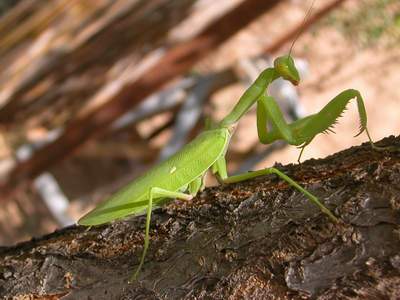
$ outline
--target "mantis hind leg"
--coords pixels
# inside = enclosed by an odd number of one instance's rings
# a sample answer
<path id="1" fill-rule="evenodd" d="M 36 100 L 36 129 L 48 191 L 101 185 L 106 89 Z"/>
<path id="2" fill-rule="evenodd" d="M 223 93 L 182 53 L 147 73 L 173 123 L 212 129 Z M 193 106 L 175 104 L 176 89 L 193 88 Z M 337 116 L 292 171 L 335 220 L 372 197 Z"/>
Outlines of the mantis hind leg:
<path id="1" fill-rule="evenodd" d="M 313 203 L 320 208 L 320 210 L 324 213 L 331 219 L 335 222 L 339 221 L 338 220 L 329 209 L 325 207 L 319 199 L 315 196 L 302 187 L 295 181 L 277 169 L 272 167 L 270 168 L 264 169 L 256 171 L 253 171 L 246 173 L 233 176 L 223 179 L 223 183 L 232 183 L 244 181 L 253 178 L 260 176 L 271 174 L 275 174 L 302 193 Z"/>
<path id="2" fill-rule="evenodd" d="M 145 233 L 144 245 L 142 254 L 139 265 L 130 280 L 131 281 L 135 281 L 144 263 L 148 248 L 149 244 L 149 236 L 151 216 L 152 211 L 153 199 L 156 198 L 174 198 L 184 200 L 190 200 L 194 197 L 185 193 L 170 191 L 156 187 L 150 188 L 148 202 L 146 218 Z"/>

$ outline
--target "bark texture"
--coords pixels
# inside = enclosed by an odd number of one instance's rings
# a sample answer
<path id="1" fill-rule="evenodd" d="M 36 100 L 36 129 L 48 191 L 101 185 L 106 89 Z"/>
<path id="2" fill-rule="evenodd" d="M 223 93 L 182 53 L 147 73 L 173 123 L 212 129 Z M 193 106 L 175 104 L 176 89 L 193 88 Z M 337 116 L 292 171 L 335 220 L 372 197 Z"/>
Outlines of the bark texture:
<path id="1" fill-rule="evenodd" d="M 374 152 L 368 143 L 341 152 L 323 159 L 306 161 L 300 165 L 277 166 L 326 202 L 324 203 L 342 219 L 335 225 L 328 219 L 302 195 L 274 176 L 268 176 L 241 183 L 208 188 L 191 202 L 174 202 L 163 209 L 154 210 L 151 231 L 151 245 L 139 280 L 129 284 L 128 279 L 137 265 L 142 249 L 144 226 L 144 217 L 137 217 L 90 229 L 75 226 L 8 248 L 0 249 L 0 295 L 5 298 L 15 296 L 45 299 L 338 299 L 400 299 L 400 152 Z M 388 137 L 377 144 L 400 147 L 400 137 Z"/>

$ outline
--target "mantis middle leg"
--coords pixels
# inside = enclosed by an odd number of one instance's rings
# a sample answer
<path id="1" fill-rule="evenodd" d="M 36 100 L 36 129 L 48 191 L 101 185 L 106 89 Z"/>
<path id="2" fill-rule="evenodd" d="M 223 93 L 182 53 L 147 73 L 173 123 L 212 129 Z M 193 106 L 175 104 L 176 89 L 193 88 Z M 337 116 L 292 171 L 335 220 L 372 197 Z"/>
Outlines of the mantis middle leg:
<path id="1" fill-rule="evenodd" d="M 225 168 L 220 168 L 225 164 L 218 164 L 220 165 L 215 165 L 216 171 L 220 177 L 221 181 L 224 183 L 234 183 L 243 181 L 260 176 L 272 174 L 275 174 L 302 193 L 312 202 L 320 208 L 322 212 L 329 216 L 336 223 L 338 220 L 329 209 L 325 207 L 319 199 L 315 196 L 302 187 L 295 181 L 285 174 L 277 169 L 273 167 L 260 170 L 256 171 L 252 171 L 245 173 L 229 177 L 225 175 L 227 173 Z"/>

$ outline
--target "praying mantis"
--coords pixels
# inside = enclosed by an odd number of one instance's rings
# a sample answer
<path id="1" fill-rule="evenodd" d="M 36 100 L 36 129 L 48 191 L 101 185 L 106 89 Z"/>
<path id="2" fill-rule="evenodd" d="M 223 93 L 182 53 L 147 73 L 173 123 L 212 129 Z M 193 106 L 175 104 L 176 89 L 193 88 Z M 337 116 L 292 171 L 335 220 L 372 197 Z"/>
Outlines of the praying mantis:
<path id="1" fill-rule="evenodd" d="M 234 183 L 269 174 L 275 174 L 302 193 L 334 222 L 339 221 L 337 217 L 315 196 L 302 187 L 296 182 L 276 168 L 272 167 L 229 177 L 227 173 L 225 157 L 232 135 L 239 120 L 250 110 L 253 105 L 257 105 L 257 130 L 260 143 L 268 144 L 278 140 L 284 140 L 291 145 L 298 146 L 301 150 L 299 157 L 299 161 L 305 148 L 317 134 L 330 131 L 351 100 L 356 98 L 360 121 L 360 130 L 358 135 L 365 131 L 373 149 L 381 150 L 373 142 L 367 128 L 367 116 L 362 96 L 357 90 L 349 89 L 342 92 L 334 98 L 319 112 L 288 124 L 275 100 L 266 93 L 269 84 L 279 78 L 290 81 L 293 85 L 298 85 L 300 80 L 294 61 L 290 54 L 276 58 L 272 67 L 265 69 L 244 93 L 229 114 L 218 123 L 208 128 L 175 154 L 132 182 L 81 218 L 77 223 L 87 226 L 99 225 L 129 216 L 146 213 L 145 234 L 143 250 L 138 267 L 132 278 L 135 279 L 143 266 L 149 245 L 149 235 L 152 211 L 154 206 L 160 206 L 170 199 L 191 200 L 198 192 L 204 188 L 204 177 L 209 168 L 221 183 Z"/>

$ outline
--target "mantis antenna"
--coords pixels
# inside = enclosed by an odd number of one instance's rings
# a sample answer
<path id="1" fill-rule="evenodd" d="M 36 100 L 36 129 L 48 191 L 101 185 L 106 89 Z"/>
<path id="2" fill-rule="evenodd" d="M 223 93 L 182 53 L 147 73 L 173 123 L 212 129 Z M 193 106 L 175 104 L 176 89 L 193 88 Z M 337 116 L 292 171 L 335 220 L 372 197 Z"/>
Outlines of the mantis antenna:
<path id="1" fill-rule="evenodd" d="M 315 1 L 316 0 L 313 0 L 310 7 L 309 8 L 305 16 L 304 15 L 303 21 L 298 32 L 297 32 L 296 36 L 293 41 L 289 50 L 288 56 L 291 56 L 291 53 L 294 46 L 296 42 L 300 36 L 302 30 L 301 29 L 304 25 L 306 22 L 306 21 L 310 15 L 313 7 L 314 7 Z"/>

